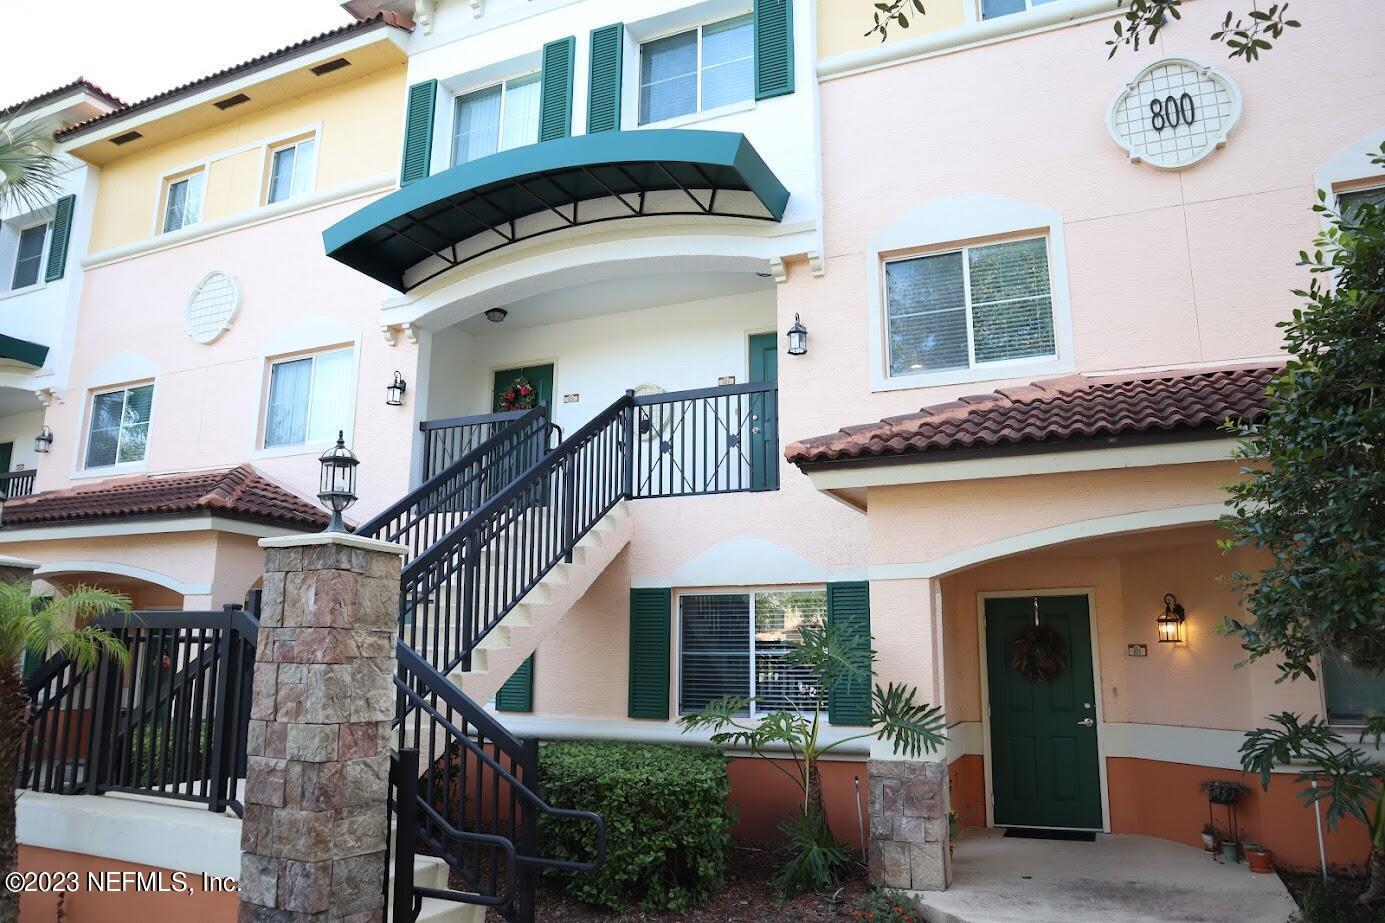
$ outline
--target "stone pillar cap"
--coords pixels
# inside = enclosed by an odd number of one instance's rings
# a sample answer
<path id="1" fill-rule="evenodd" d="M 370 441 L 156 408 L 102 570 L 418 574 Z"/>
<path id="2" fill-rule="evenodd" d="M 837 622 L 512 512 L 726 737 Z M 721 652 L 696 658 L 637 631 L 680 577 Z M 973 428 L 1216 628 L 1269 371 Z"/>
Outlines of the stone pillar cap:
<path id="1" fill-rule="evenodd" d="M 29 560 L 0 554 L 0 567 L 10 567 L 18 569 L 23 569 L 34 570 L 41 566 L 39 562 Z"/>
<path id="2" fill-rule="evenodd" d="M 259 540 L 258 545 L 262 548 L 291 548 L 335 545 L 363 550 L 397 555 L 402 557 L 408 553 L 408 548 L 401 544 L 393 543 L 342 532 L 322 532 L 265 538 Z"/>

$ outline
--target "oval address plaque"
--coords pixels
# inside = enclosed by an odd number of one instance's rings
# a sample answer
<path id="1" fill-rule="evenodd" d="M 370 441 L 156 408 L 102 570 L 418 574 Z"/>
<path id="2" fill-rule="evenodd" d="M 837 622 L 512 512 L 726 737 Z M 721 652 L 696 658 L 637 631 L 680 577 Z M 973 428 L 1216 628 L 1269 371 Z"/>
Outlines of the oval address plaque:
<path id="1" fill-rule="evenodd" d="M 1196 164 L 1225 143 L 1240 115 L 1241 99 L 1239 90 L 1231 79 L 1211 66 L 1186 58 L 1165 58 L 1146 67 L 1117 94 L 1108 114 L 1108 129 L 1115 142 L 1126 150 L 1132 162 L 1144 162 L 1158 169 L 1177 170 Z"/>

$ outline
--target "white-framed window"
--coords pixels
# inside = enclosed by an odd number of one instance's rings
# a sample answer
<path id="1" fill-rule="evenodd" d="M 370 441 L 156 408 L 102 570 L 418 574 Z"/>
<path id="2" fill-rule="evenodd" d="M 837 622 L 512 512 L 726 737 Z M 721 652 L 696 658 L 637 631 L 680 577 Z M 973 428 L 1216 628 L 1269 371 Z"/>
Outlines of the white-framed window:
<path id="1" fill-rule="evenodd" d="M 1338 212 L 1344 216 L 1349 216 L 1355 206 L 1368 203 L 1381 207 L 1385 207 L 1385 186 L 1374 186 L 1343 191 L 1337 194 L 1338 206 Z"/>
<path id="2" fill-rule="evenodd" d="M 981 367 L 1024 360 L 1057 358 L 1047 238 L 1034 237 L 887 260 L 885 269 L 888 370 L 892 377 Z"/>
<path id="3" fill-rule="evenodd" d="M 529 74 L 456 96 L 454 101 L 451 162 L 453 166 L 496 153 L 537 142 L 539 128 L 540 74 Z"/>
<path id="4" fill-rule="evenodd" d="M 808 670 L 785 663 L 784 655 L 797 639 L 800 624 L 822 625 L 826 618 L 826 590 L 821 588 L 795 588 L 683 593 L 679 595 L 679 712 L 694 713 L 724 695 L 752 698 L 751 715 L 758 715 L 781 708 L 808 707 L 816 697 L 816 684 Z"/>
<path id="5" fill-rule="evenodd" d="M 992 19 L 1025 11 L 1054 1 L 1055 0 L 979 0 L 980 15 L 983 20 Z"/>
<path id="6" fill-rule="evenodd" d="M 269 160 L 269 171 L 266 201 L 273 204 L 312 191 L 315 176 L 317 140 L 315 136 L 297 140 L 271 149 Z"/>
<path id="7" fill-rule="evenodd" d="M 11 279 L 10 290 L 17 290 L 38 284 L 42 279 L 42 267 L 47 247 L 49 224 L 45 222 L 20 229 L 16 234 L 15 259 Z"/>
<path id="8" fill-rule="evenodd" d="M 748 14 L 699 27 L 644 43 L 640 45 L 639 124 L 648 124 L 749 100 L 754 97 L 754 41 L 753 18 Z"/>
<path id="9" fill-rule="evenodd" d="M 1326 713 L 1330 723 L 1349 726 L 1364 724 L 1368 716 L 1379 711 L 1385 701 L 1385 675 L 1375 674 L 1350 665 L 1336 658 L 1323 657 L 1320 671 Z"/>
<path id="10" fill-rule="evenodd" d="M 88 469 L 111 467 L 118 465 L 143 462 L 146 458 L 154 385 L 146 383 L 93 393 L 91 400 L 84 467 Z"/>
<path id="11" fill-rule="evenodd" d="M 206 173 L 204 169 L 169 181 L 165 188 L 162 229 L 165 233 L 198 223 L 201 219 L 205 193 Z"/>
<path id="12" fill-rule="evenodd" d="M 263 447 L 268 448 L 328 442 L 336 437 L 337 431 L 349 428 L 355 395 L 355 376 L 354 349 L 346 348 L 274 360 L 270 362 L 268 395 L 264 412 Z"/>

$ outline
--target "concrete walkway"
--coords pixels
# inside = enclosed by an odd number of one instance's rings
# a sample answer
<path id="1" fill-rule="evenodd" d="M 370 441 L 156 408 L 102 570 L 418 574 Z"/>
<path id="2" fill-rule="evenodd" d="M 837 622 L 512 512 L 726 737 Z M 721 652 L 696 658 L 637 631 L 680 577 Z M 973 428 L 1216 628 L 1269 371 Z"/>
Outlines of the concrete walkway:
<path id="1" fill-rule="evenodd" d="M 986 923 L 1058 921 L 1065 923 L 1127 923 L 1190 921 L 1284 923 L 1297 907 L 1276 874 L 1251 874 L 1245 864 L 1229 865 L 1216 862 L 1203 850 L 1145 836 L 1098 834 L 1094 843 L 1004 838 L 1002 830 L 966 830 L 955 844 L 952 885 L 946 892 L 915 892 L 932 923 Z"/>

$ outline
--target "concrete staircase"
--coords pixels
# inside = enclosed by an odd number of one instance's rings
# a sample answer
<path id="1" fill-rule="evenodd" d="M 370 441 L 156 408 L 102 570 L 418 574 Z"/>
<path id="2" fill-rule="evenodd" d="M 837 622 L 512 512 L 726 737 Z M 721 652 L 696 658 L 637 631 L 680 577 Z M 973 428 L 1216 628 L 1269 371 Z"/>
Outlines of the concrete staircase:
<path id="1" fill-rule="evenodd" d="M 502 685 L 535 649 L 543 638 L 587 591 L 631 539 L 631 525 L 628 501 L 621 500 L 576 545 L 571 563 L 559 562 L 480 642 L 473 652 L 471 670 L 455 670 L 448 678 L 477 703 L 490 701 Z"/>
<path id="2" fill-rule="evenodd" d="M 484 923 L 486 910 L 483 906 L 433 898 L 424 898 L 417 919 L 418 923 Z M 440 889 L 449 889 L 449 868 L 443 860 L 433 856 L 419 854 L 414 857 L 414 878 L 416 886 Z M 393 900 L 395 877 L 391 866 L 389 881 L 389 900 Z"/>

